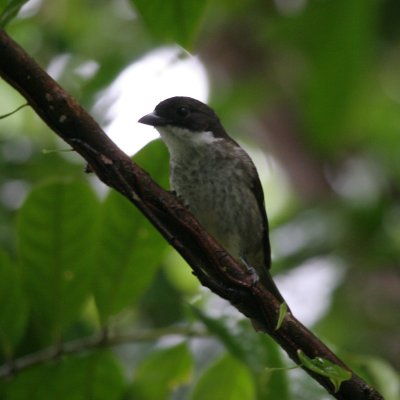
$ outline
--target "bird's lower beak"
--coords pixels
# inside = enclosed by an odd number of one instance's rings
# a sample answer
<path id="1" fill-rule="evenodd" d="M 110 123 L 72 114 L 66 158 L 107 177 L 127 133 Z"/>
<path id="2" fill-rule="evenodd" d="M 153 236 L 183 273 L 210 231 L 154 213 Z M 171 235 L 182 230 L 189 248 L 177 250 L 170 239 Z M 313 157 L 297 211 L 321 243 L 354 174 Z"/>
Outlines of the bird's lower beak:
<path id="1" fill-rule="evenodd" d="M 157 115 L 157 114 L 153 112 L 144 116 L 138 120 L 138 122 L 156 127 L 159 126 L 163 126 L 168 124 L 168 120 L 164 118 Z"/>

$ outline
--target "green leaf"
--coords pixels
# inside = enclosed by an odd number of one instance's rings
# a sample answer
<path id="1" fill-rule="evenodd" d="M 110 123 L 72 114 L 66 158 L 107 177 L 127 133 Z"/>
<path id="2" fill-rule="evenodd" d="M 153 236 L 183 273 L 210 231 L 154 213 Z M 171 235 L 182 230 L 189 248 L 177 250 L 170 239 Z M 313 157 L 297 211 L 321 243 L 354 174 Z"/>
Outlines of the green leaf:
<path id="1" fill-rule="evenodd" d="M 193 314 L 205 324 L 209 331 L 215 335 L 224 345 L 228 352 L 249 368 L 249 372 L 253 374 L 254 381 L 257 387 L 257 391 L 260 396 L 277 396 L 282 400 L 289 399 L 287 378 L 284 369 L 285 365 L 282 360 L 281 354 L 278 346 L 267 335 L 255 335 L 253 327 L 245 320 L 240 322 L 233 328 L 230 322 L 222 318 L 215 319 L 211 318 L 199 309 L 191 305 L 189 308 Z M 280 369 L 280 372 L 271 377 L 271 368 Z"/>
<path id="2" fill-rule="evenodd" d="M 125 388 L 124 380 L 120 366 L 111 352 L 99 351 L 92 354 L 65 358 L 57 364 L 51 363 L 26 370 L 20 373 L 12 380 L 5 384 L 5 398 L 8 400 L 20 400 L 24 399 L 37 400 L 82 400 L 86 399 L 97 400 L 118 400 L 122 399 L 122 395 Z"/>
<path id="3" fill-rule="evenodd" d="M 0 26 L 3 27 L 11 20 L 17 15 L 20 9 L 25 3 L 29 1 L 30 0 L 1 0 L 0 3 Z"/>
<path id="4" fill-rule="evenodd" d="M 277 325 L 275 329 L 275 330 L 279 330 L 287 313 L 288 309 L 287 305 L 285 302 L 281 304 L 279 309 L 279 313 Z"/>
<path id="5" fill-rule="evenodd" d="M 154 352 L 140 364 L 136 371 L 133 383 L 131 389 L 131 398 L 135 399 L 158 400 L 163 400 L 169 398 L 172 392 L 185 383 L 189 381 L 192 374 L 193 364 L 192 356 L 185 342 L 178 345 L 165 349 L 158 350 Z"/>
<path id="6" fill-rule="evenodd" d="M 20 210 L 17 229 L 18 241 L 23 277 L 35 322 L 40 326 L 42 334 L 49 333 L 56 340 L 62 332 L 78 315 L 84 302 L 90 293 L 93 267 L 93 250 L 98 217 L 98 200 L 88 185 L 80 182 L 62 182 L 43 185 L 32 190 Z"/>
<path id="7" fill-rule="evenodd" d="M 148 172 L 155 181 L 161 186 L 167 190 L 169 183 L 169 157 L 167 149 L 164 143 L 159 139 L 157 139 L 150 142 L 137 153 L 133 158 L 135 162 L 147 172 Z"/>
<path id="8" fill-rule="evenodd" d="M 135 303 L 144 292 L 152 280 L 157 269 L 160 265 L 166 244 L 150 224 L 134 206 L 125 198 L 115 192 L 110 192 L 102 208 L 100 241 L 97 253 L 99 269 L 94 281 L 95 299 L 101 319 L 104 324 L 110 316 L 120 312 L 123 308 Z"/>
<path id="9" fill-rule="evenodd" d="M 334 153 L 351 135 L 347 126 L 360 85 L 366 73 L 374 41 L 373 36 L 375 29 L 376 1 L 359 1 L 337 0 L 330 2 L 312 1 L 301 15 L 298 34 L 293 33 L 293 39 L 304 42 L 298 44 L 304 46 L 304 54 L 308 59 L 308 77 L 306 81 L 304 97 L 302 101 L 303 107 L 303 115 L 306 125 L 305 132 L 312 135 L 311 139 L 318 148 L 326 153 Z"/>
<path id="10" fill-rule="evenodd" d="M 27 310 L 25 298 L 21 286 L 19 270 L 16 265 L 13 265 L 9 259 L 4 253 L 0 251 L 0 335 L 0 349 L 7 358 L 11 356 L 22 335 L 27 319 Z"/>
<path id="11" fill-rule="evenodd" d="M 211 333 L 213 333 L 224 344 L 226 348 L 231 354 L 239 359 L 239 360 L 244 361 L 246 360 L 246 354 L 242 346 L 242 342 L 235 337 L 232 331 L 231 331 L 224 325 L 224 321 L 221 319 L 215 319 L 211 318 L 198 308 L 192 305 L 189 305 L 189 308 L 197 318 L 201 320 Z"/>
<path id="12" fill-rule="evenodd" d="M 356 361 L 361 376 L 367 375 L 368 381 L 375 385 L 382 394 L 385 400 L 396 400 L 400 398 L 400 377 L 397 371 L 385 360 L 378 357 L 368 356 L 358 356 L 355 361 Z"/>
<path id="13" fill-rule="evenodd" d="M 257 383 L 258 387 L 258 392 L 262 398 L 267 398 L 285 400 L 291 399 L 289 379 L 287 371 L 292 368 L 287 366 L 279 346 L 268 335 L 256 335 L 253 333 L 251 341 L 255 342 L 250 348 L 252 359 L 252 368 L 255 369 L 255 365 L 263 363 L 263 368 L 258 374 L 258 379 Z M 282 369 L 279 371 L 271 371 L 270 367 L 278 369 Z M 263 356 L 261 360 L 256 358 Z"/>
<path id="14" fill-rule="evenodd" d="M 299 349 L 297 353 L 301 362 L 305 367 L 314 372 L 318 374 L 323 376 L 328 377 L 334 386 L 336 393 L 340 388 L 341 383 L 350 379 L 352 375 L 350 371 L 346 370 L 338 365 L 333 363 L 329 360 L 318 357 L 312 359 L 308 357 Z"/>
<path id="15" fill-rule="evenodd" d="M 105 323 L 109 317 L 119 312 L 125 307 L 135 303 L 149 286 L 164 255 L 167 243 L 133 204 L 116 192 L 112 191 L 108 195 L 102 208 L 100 232 L 100 238 L 97 251 L 99 268 L 94 281 L 95 299 L 102 322 Z M 145 147 L 135 158 L 147 171 L 151 171 L 154 178 L 161 183 L 166 184 L 168 174 L 166 149 L 158 140 Z"/>
<path id="16" fill-rule="evenodd" d="M 281 350 L 277 344 L 267 335 L 255 334 L 254 328 L 247 320 L 239 321 L 237 326 L 233 330 L 236 342 L 240 343 L 244 357 L 242 361 L 249 369 L 252 372 L 254 381 L 256 385 L 259 398 L 278 398 L 282 400 L 290 399 L 288 380 L 286 371 L 283 369 L 287 366 L 283 359 Z M 271 368 L 280 369 L 280 371 L 272 373 Z"/>
<path id="17" fill-rule="evenodd" d="M 203 374 L 200 378 L 190 398 L 192 400 L 218 400 L 222 399 L 227 400 L 251 400 L 256 398 L 256 392 L 254 383 L 251 375 L 247 368 L 233 357 L 226 354 L 213 363 Z"/>
<path id="18" fill-rule="evenodd" d="M 153 37 L 160 41 L 165 42 L 172 41 L 177 43 L 188 49 L 192 44 L 196 33 L 200 24 L 200 21 L 206 6 L 208 0 L 172 0 L 168 1 L 158 0 L 131 0 L 135 8 L 141 16 L 145 25 Z"/>

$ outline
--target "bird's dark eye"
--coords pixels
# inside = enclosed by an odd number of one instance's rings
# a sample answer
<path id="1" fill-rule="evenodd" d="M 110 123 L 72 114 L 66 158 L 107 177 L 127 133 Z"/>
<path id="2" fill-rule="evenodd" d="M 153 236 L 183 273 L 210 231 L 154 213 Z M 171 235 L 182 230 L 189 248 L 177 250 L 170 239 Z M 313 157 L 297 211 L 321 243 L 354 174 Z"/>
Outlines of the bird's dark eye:
<path id="1" fill-rule="evenodd" d="M 183 106 L 182 106 L 177 109 L 177 114 L 182 117 L 186 117 L 189 113 L 189 109 L 187 107 Z"/>

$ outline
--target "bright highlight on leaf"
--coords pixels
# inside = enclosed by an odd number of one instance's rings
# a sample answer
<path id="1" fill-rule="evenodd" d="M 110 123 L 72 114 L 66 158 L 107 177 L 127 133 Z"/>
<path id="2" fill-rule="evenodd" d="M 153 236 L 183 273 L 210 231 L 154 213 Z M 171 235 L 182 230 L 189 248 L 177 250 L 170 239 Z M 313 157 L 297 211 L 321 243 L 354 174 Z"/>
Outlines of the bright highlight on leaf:
<path id="1" fill-rule="evenodd" d="M 318 357 L 312 359 L 307 356 L 299 349 L 297 353 L 301 362 L 305 367 L 314 372 L 318 374 L 323 376 L 328 377 L 334 386 L 336 393 L 340 388 L 342 382 L 349 380 L 352 376 L 351 372 L 346 370 L 338 365 L 333 363 L 329 360 Z"/>

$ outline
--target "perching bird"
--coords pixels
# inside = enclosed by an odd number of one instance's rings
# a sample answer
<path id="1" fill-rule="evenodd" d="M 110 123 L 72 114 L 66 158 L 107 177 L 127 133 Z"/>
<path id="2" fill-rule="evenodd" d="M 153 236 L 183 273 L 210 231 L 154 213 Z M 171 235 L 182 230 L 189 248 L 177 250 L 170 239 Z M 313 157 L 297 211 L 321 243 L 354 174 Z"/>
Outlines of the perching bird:
<path id="1" fill-rule="evenodd" d="M 284 302 L 268 271 L 271 263 L 267 216 L 264 206 L 264 198 L 261 183 L 256 169 L 248 154 L 227 134 L 215 112 L 207 105 L 197 100 L 187 97 L 173 97 L 159 103 L 153 112 L 142 117 L 138 122 L 156 127 L 170 154 L 170 186 L 207 231 L 236 259 L 243 262 L 249 271 L 255 273 L 268 290 L 273 293 L 280 302 Z"/>

